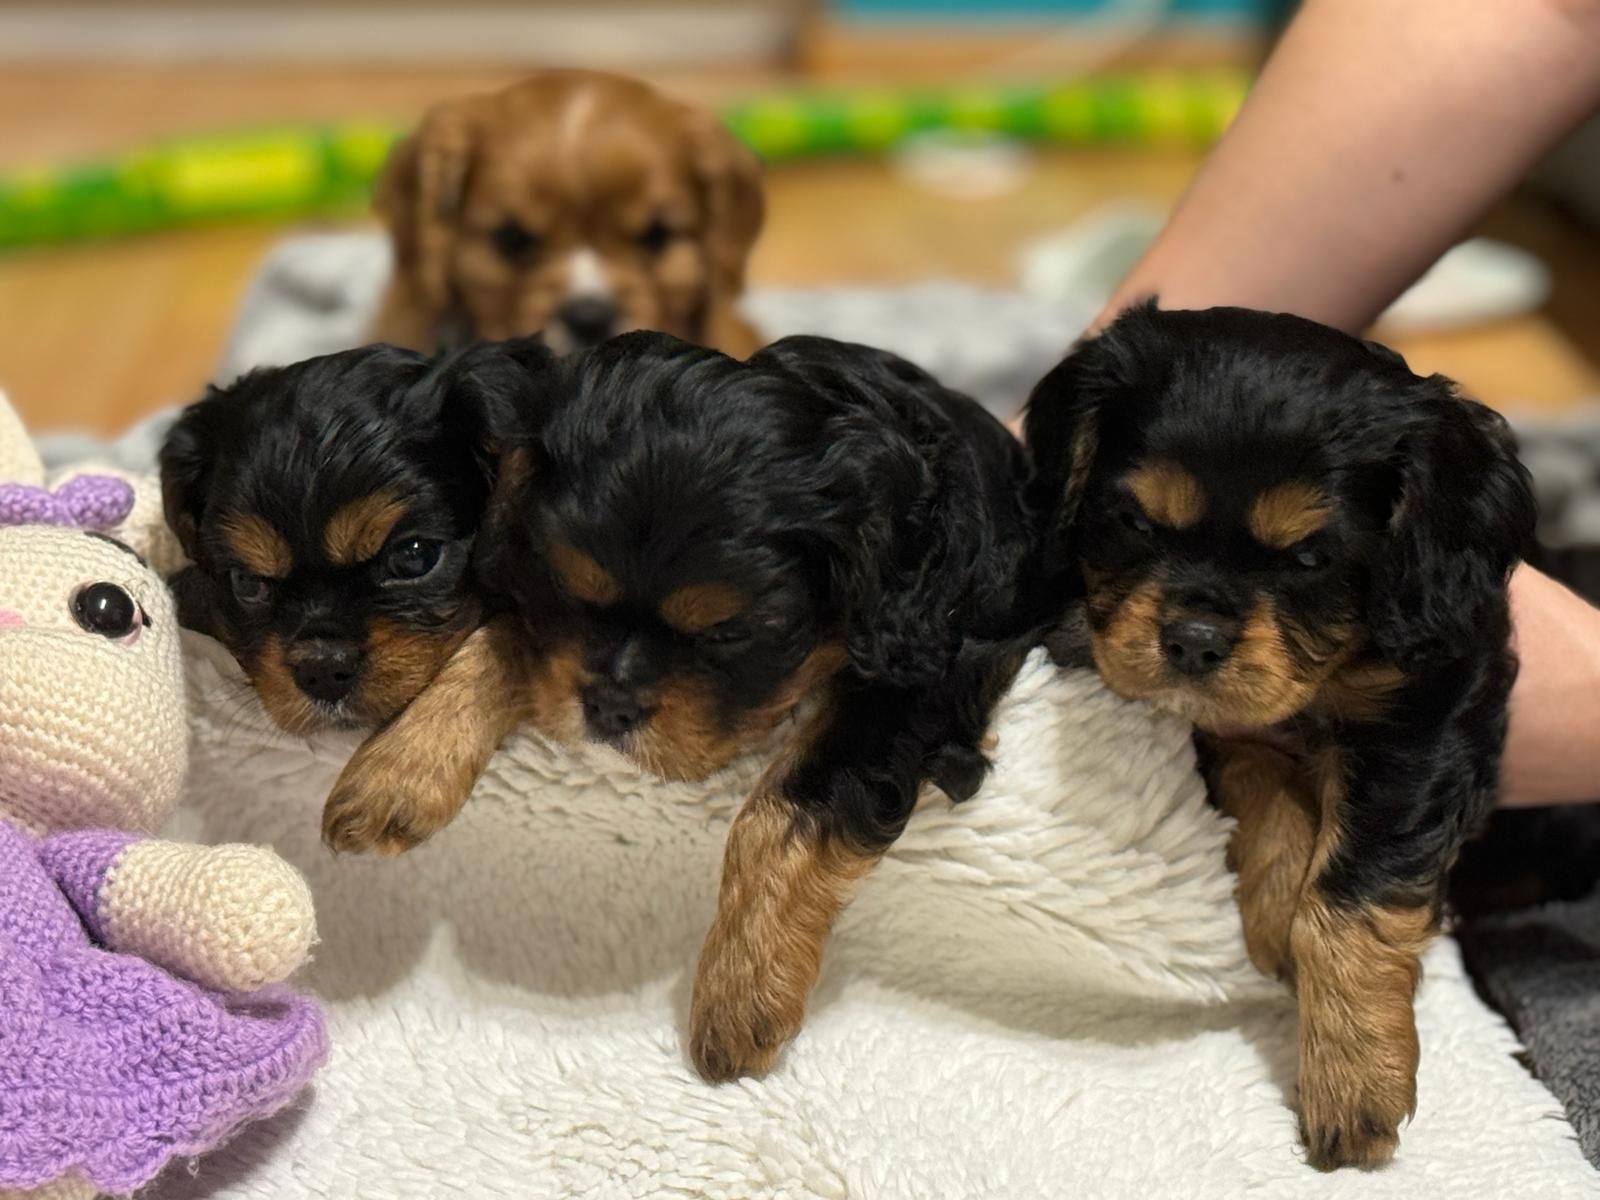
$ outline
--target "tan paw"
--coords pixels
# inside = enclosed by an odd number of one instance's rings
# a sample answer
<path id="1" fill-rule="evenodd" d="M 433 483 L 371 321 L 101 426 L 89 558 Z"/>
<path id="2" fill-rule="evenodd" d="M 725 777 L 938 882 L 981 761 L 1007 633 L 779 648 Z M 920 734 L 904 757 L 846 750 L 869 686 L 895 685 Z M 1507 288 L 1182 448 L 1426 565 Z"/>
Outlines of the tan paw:
<path id="1" fill-rule="evenodd" d="M 385 769 L 380 762 L 359 752 L 341 774 L 326 802 L 322 823 L 323 841 L 336 852 L 398 855 L 416 847 L 444 827 L 460 807 L 450 798 L 441 796 L 426 775 Z"/>
<path id="2" fill-rule="evenodd" d="M 716 972 L 717 980 L 706 978 L 712 973 L 703 970 L 696 984 L 691 1010 L 690 1055 L 696 1071 L 709 1082 L 727 1082 L 741 1077 L 765 1075 L 772 1067 L 784 1045 L 798 1032 L 804 1015 L 803 997 L 795 1003 L 769 993 L 764 994 L 750 981 L 735 982 L 724 972 Z"/>
<path id="3" fill-rule="evenodd" d="M 1393 1158 L 1399 1143 L 1399 1125 L 1409 1117 L 1415 1106 L 1415 1078 L 1400 1079 L 1375 1073 L 1364 1078 L 1346 1071 L 1309 1070 L 1303 1062 L 1300 1089 L 1300 1130 L 1310 1164 L 1324 1171 L 1350 1166 L 1366 1169 L 1381 1166 Z"/>

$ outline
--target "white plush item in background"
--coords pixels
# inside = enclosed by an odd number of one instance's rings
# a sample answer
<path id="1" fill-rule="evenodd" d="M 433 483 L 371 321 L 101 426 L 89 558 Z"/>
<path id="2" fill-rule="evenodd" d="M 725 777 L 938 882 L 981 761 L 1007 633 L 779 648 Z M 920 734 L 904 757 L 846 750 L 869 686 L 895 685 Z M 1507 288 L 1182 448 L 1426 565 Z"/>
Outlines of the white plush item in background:
<path id="1" fill-rule="evenodd" d="M 650 782 L 604 751 L 570 753 L 522 736 L 504 750 L 459 820 L 432 842 L 399 860 L 335 859 L 317 844 L 320 801 L 352 741 L 293 742 L 271 731 L 221 647 L 194 636 L 187 649 L 196 731 L 189 833 L 211 840 L 271 839 L 313 882 L 324 941 L 306 979 L 329 1007 L 334 1056 L 309 1105 L 159 1184 L 151 1200 L 422 1200 L 437 1197 L 765 1197 L 888 1200 L 1065 1197 L 1563 1197 L 1595 1194 L 1595 1182 L 1554 1099 L 1513 1061 L 1513 1036 L 1474 996 L 1449 941 L 1430 952 L 1419 1008 L 1422 1041 L 1421 1108 L 1393 1166 L 1375 1174 L 1320 1175 L 1302 1162 L 1290 1105 L 1295 1056 L 1293 1004 L 1246 964 L 1223 857 L 1227 825 L 1205 802 L 1185 728 L 1034 657 L 999 713 L 996 769 L 980 795 L 960 807 L 933 796 L 840 922 L 805 1029 L 767 1079 L 711 1088 L 694 1077 L 682 1052 L 689 973 L 713 904 L 723 834 L 753 772 L 745 763 L 700 786 Z"/>

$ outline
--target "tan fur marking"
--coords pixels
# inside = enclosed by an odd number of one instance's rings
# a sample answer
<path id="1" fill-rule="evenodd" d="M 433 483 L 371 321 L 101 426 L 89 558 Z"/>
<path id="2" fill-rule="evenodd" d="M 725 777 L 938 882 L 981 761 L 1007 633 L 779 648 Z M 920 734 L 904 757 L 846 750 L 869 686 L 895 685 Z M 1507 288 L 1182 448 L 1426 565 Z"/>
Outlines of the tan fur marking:
<path id="1" fill-rule="evenodd" d="M 1206 497 L 1199 482 L 1187 469 L 1169 460 L 1157 459 L 1143 463 L 1126 478 L 1125 483 L 1150 521 L 1175 529 L 1186 529 L 1197 523 L 1205 513 Z"/>
<path id="2" fill-rule="evenodd" d="M 1321 816 L 1316 847 L 1291 932 L 1290 946 L 1300 1017 L 1299 1107 L 1302 1133 L 1311 1163 L 1323 1170 L 1348 1165 L 1371 1167 L 1389 1161 L 1398 1145 L 1399 1125 L 1415 1111 L 1418 1050 L 1413 1001 L 1420 974 L 1420 954 L 1435 932 L 1437 915 L 1432 909 L 1338 904 L 1322 893 L 1317 884 L 1343 837 L 1344 767 L 1340 753 L 1330 748 L 1308 762 L 1307 769 L 1319 795 Z"/>
<path id="3" fill-rule="evenodd" d="M 1413 1007 L 1421 953 L 1436 931 L 1437 915 L 1431 908 L 1340 904 L 1324 894 L 1317 884 L 1343 837 L 1344 792 L 1341 757 L 1336 750 L 1322 751 L 1302 763 L 1267 746 L 1219 740 L 1212 743 L 1218 759 L 1213 779 L 1215 799 L 1238 821 L 1228 852 L 1251 960 L 1262 972 L 1287 978 L 1295 988 L 1299 1012 L 1299 1106 L 1302 1136 L 1312 1165 L 1324 1170 L 1344 1166 L 1373 1167 L 1389 1161 L 1398 1145 L 1399 1125 L 1415 1110 L 1418 1046 Z"/>
<path id="4" fill-rule="evenodd" d="M 841 646 L 829 642 L 815 649 L 765 703 L 748 712 L 726 729 L 717 719 L 716 697 L 710 686 L 694 678 L 675 678 L 666 680 L 651 697 L 655 710 L 647 725 L 629 739 L 627 750 L 641 768 L 671 780 L 700 780 L 729 763 L 738 753 L 757 744 L 809 694 L 842 666 L 846 656 Z"/>
<path id="5" fill-rule="evenodd" d="M 622 588 L 615 578 L 587 554 L 563 542 L 551 541 L 547 548 L 547 554 L 558 579 L 571 596 L 586 603 L 602 606 L 616 603 L 622 596 Z"/>
<path id="6" fill-rule="evenodd" d="M 1159 688 L 1164 666 L 1159 643 L 1163 589 L 1158 579 L 1140 584 L 1119 603 L 1091 583 L 1088 603 L 1097 623 L 1104 623 L 1091 634 L 1091 651 L 1097 669 L 1109 687 L 1126 698 L 1150 699 Z"/>
<path id="7" fill-rule="evenodd" d="M 1287 549 L 1325 527 L 1332 514 L 1332 505 L 1325 493 L 1311 484 L 1296 481 L 1268 487 L 1253 499 L 1247 512 L 1247 525 L 1253 537 L 1262 544 L 1273 549 Z"/>
<path id="8" fill-rule="evenodd" d="M 368 738 L 346 765 L 328 798 L 323 817 L 323 838 L 335 851 L 398 854 L 411 849 L 445 827 L 461 809 L 492 754 L 528 712 L 524 636 L 515 620 L 502 617 L 468 635 L 433 679 L 395 719 Z"/>
<path id="9" fill-rule="evenodd" d="M 306 736 L 323 726 L 326 722 L 314 704 L 300 689 L 293 679 L 286 657 L 286 647 L 276 635 L 267 638 L 258 651 L 243 663 L 264 710 L 284 731 L 296 736 Z"/>
<path id="10" fill-rule="evenodd" d="M 1289 943 L 1291 927 L 1312 858 L 1320 822 L 1313 798 L 1297 763 L 1279 750 L 1255 743 L 1213 739 L 1212 746 L 1217 761 L 1213 774 L 1214 799 L 1237 823 L 1228 847 L 1228 865 L 1236 876 L 1235 890 L 1248 952 L 1255 967 L 1268 977 L 1287 978 L 1291 973 Z"/>
<path id="11" fill-rule="evenodd" d="M 412 629 L 390 620 L 375 618 L 370 622 L 366 643 L 366 663 L 354 703 L 369 720 L 384 721 L 395 715 L 432 682 L 446 662 L 467 637 L 476 620 L 475 616 L 450 628 L 436 631 Z"/>
<path id="12" fill-rule="evenodd" d="M 1271 597 L 1261 596 L 1245 617 L 1237 643 L 1228 661 L 1214 674 L 1210 686 L 1214 712 L 1207 714 L 1207 723 L 1265 726 L 1281 721 L 1303 708 L 1315 694 L 1319 681 L 1301 677 L 1289 655 Z"/>
<path id="13" fill-rule="evenodd" d="M 534 727 L 550 739 L 569 745 L 582 741 L 585 735 L 580 694 L 592 677 L 583 665 L 581 648 L 574 642 L 563 642 L 556 645 L 543 646 L 531 651 L 526 684 L 530 720 Z"/>
<path id="14" fill-rule="evenodd" d="M 1383 718 L 1395 693 L 1407 683 L 1407 677 L 1400 668 L 1380 661 L 1366 660 L 1352 663 L 1339 669 L 1324 684 L 1315 701 L 1315 708 L 1339 719 L 1354 721 L 1375 721 Z"/>
<path id="15" fill-rule="evenodd" d="M 778 792 L 786 761 L 769 771 L 734 821 L 727 843 L 717 914 L 700 955 L 691 1004 L 691 1057 L 700 1075 L 713 1082 L 766 1072 L 800 1026 L 832 924 L 856 884 L 871 870 L 880 856 L 861 852 L 823 834 Z"/>
<path id="16" fill-rule="evenodd" d="M 1309 886 L 1295 917 L 1291 937 L 1300 1019 L 1300 1065 L 1299 1098 L 1302 1132 L 1312 1164 L 1324 1170 L 1345 1165 L 1372 1167 L 1390 1160 L 1398 1144 L 1398 1126 L 1415 1111 L 1419 1049 L 1412 1002 L 1420 975 L 1419 957 L 1434 931 L 1434 917 L 1428 910 L 1364 906 L 1352 909 L 1335 906 Z"/>
<path id="17" fill-rule="evenodd" d="M 228 550 L 244 569 L 257 576 L 269 579 L 282 579 L 289 575 L 293 567 L 292 551 L 286 539 L 263 518 L 256 514 L 235 512 L 226 514 L 219 520 L 219 528 Z"/>
<path id="18" fill-rule="evenodd" d="M 382 491 L 348 502 L 336 511 L 323 529 L 323 549 L 329 561 L 337 565 L 352 566 L 370 561 L 378 555 L 399 523 L 409 513 L 409 505 L 389 492 Z"/>
<path id="19" fill-rule="evenodd" d="M 680 587 L 667 595 L 660 605 L 660 613 L 664 621 L 678 631 L 685 633 L 697 633 L 735 617 L 747 607 L 747 598 L 737 590 L 724 584 L 714 582 Z"/>

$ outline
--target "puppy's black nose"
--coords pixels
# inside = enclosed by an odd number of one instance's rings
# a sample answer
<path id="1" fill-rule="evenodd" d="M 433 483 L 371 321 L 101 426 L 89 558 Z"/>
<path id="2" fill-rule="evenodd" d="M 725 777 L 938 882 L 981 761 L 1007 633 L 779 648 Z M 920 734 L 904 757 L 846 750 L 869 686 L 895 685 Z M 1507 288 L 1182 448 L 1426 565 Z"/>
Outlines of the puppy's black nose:
<path id="1" fill-rule="evenodd" d="M 360 676 L 364 655 L 360 646 L 354 642 L 317 640 L 297 645 L 289 654 L 292 675 L 299 689 L 310 698 L 328 704 L 335 704 L 347 697 L 354 688 Z"/>
<path id="2" fill-rule="evenodd" d="M 592 736 L 604 741 L 619 738 L 640 726 L 649 717 L 649 710 L 641 704 L 636 694 L 609 681 L 601 680 L 586 689 L 583 698 L 585 720 Z"/>
<path id="3" fill-rule="evenodd" d="M 1183 618 L 1165 624 L 1161 631 L 1163 652 L 1169 664 L 1183 674 L 1196 678 L 1210 674 L 1225 662 L 1231 654 L 1237 636 L 1232 624 L 1204 618 Z"/>
<path id="4" fill-rule="evenodd" d="M 575 297 L 564 303 L 557 311 L 557 318 L 567 329 L 576 343 L 585 346 L 595 345 L 611 336 L 615 329 L 618 313 L 615 305 L 610 300 L 594 296 Z"/>

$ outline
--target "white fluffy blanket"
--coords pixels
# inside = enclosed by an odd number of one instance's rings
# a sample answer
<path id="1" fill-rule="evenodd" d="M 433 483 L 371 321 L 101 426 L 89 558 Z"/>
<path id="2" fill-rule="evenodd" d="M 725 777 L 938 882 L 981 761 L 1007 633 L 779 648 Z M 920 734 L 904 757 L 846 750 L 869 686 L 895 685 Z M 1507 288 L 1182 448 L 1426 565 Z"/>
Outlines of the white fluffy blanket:
<path id="1" fill-rule="evenodd" d="M 1031 659 L 999 714 L 996 770 L 978 797 L 958 807 L 931 799 L 840 922 L 805 1029 L 768 1078 L 712 1088 L 693 1076 L 683 1052 L 688 976 L 712 907 L 723 834 L 753 770 L 745 763 L 698 787 L 650 782 L 606 752 L 571 754 L 525 736 L 504 749 L 461 818 L 430 844 L 395 862 L 332 858 L 316 844 L 321 799 L 350 744 L 289 742 L 270 730 L 220 647 L 195 637 L 188 648 L 197 729 L 189 834 L 271 842 L 307 872 L 317 893 L 323 941 L 307 979 L 331 1010 L 334 1059 L 306 1104 L 158 1185 L 159 1199 L 344 1200 L 450 1197 L 717 1197 L 936 1198 L 1337 1196 L 1566 1197 L 1597 1191 L 1555 1100 L 1516 1064 L 1513 1036 L 1474 996 L 1448 940 L 1431 951 L 1418 1007 L 1423 1049 L 1419 1110 L 1390 1169 L 1325 1177 L 1303 1164 L 1290 1108 L 1295 1056 L 1292 1002 L 1247 966 L 1223 860 L 1227 824 L 1205 804 L 1185 726 L 1110 696 L 1092 677 Z"/>

